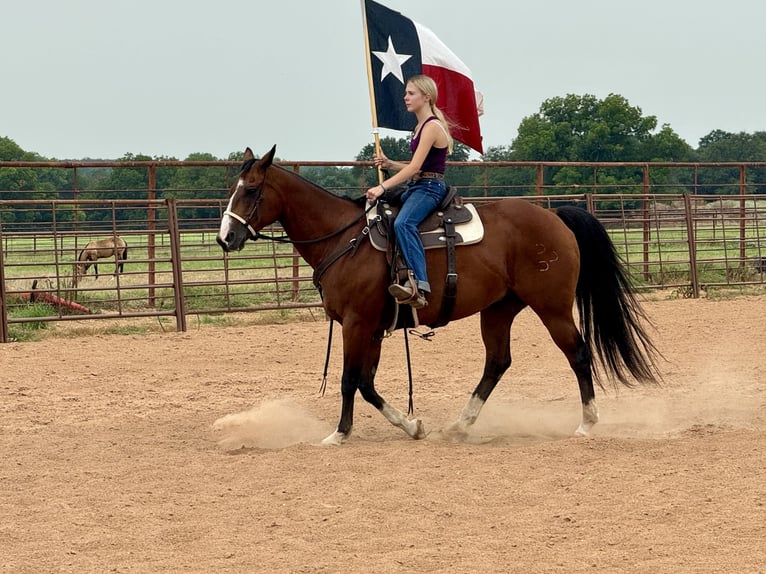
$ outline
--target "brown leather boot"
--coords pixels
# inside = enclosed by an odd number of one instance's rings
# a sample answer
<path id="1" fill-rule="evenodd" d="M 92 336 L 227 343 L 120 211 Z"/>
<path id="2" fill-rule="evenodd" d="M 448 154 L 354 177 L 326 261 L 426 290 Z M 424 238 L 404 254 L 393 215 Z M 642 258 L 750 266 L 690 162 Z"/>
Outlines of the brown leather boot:
<path id="1" fill-rule="evenodd" d="M 398 304 L 409 304 L 415 309 L 419 309 L 426 306 L 427 304 L 424 293 L 414 288 L 410 282 L 408 282 L 403 285 L 397 284 L 393 284 L 389 286 L 388 291 L 395 299 Z"/>

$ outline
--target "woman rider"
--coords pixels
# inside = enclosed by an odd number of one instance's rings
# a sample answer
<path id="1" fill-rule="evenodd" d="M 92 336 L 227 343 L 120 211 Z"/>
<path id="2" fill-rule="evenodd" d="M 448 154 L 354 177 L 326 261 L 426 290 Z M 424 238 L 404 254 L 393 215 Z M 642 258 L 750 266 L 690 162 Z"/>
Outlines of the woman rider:
<path id="1" fill-rule="evenodd" d="M 367 200 L 375 200 L 388 189 L 407 183 L 407 190 L 401 195 L 403 204 L 394 224 L 395 235 L 404 259 L 414 278 L 415 286 L 409 280 L 403 285 L 396 284 L 389 286 L 389 291 L 399 303 L 409 304 L 417 309 L 427 305 L 426 297 L 431 291 L 427 275 L 424 249 L 417 226 L 441 203 L 447 192 L 444 177 L 447 155 L 452 152 L 453 140 L 449 133 L 449 125 L 443 113 L 436 105 L 438 90 L 433 78 L 423 75 L 417 75 L 408 80 L 405 91 L 404 100 L 407 110 L 415 114 L 417 122 L 410 145 L 413 159 L 408 163 L 389 160 L 381 151 L 375 158 L 375 165 L 398 172 L 376 186 L 368 189 L 366 193 Z"/>

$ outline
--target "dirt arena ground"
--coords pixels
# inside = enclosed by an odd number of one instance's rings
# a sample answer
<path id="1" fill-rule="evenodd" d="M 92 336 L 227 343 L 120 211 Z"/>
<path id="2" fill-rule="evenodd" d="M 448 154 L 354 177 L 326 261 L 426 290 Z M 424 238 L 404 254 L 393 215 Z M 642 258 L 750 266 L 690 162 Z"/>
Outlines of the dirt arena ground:
<path id="1" fill-rule="evenodd" d="M 533 314 L 525 311 L 514 326 L 514 365 L 489 402 L 467 442 L 448 442 L 438 431 L 453 422 L 479 378 L 483 359 L 476 317 L 441 328 L 432 342 L 410 338 L 415 380 L 415 408 L 430 433 L 424 441 L 412 441 L 359 398 L 352 440 L 340 448 L 315 446 L 336 424 L 339 411 L 340 336 L 336 333 L 328 392 L 318 397 L 328 329 L 325 321 L 220 328 L 190 325 L 189 333 L 79 337 L 0 345 L 0 571 L 10 573 L 211 572 L 418 572 L 766 572 L 766 295 L 723 300 L 649 300 L 645 307 L 656 324 L 655 340 L 665 355 L 663 387 L 598 391 L 601 421 L 589 439 L 572 436 L 581 415 L 575 378 Z M 400 332 L 385 342 L 377 388 L 392 404 L 406 410 L 407 388 L 403 338 Z"/>

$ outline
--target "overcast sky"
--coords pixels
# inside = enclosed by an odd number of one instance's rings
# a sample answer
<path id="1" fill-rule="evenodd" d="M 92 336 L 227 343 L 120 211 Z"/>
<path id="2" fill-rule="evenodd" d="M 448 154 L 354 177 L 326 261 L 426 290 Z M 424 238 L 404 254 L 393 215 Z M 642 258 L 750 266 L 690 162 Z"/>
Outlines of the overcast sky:
<path id="1" fill-rule="evenodd" d="M 128 153 L 185 158 L 191 153 L 207 152 L 221 158 L 250 145 L 259 156 L 277 143 L 277 156 L 289 160 L 352 160 L 362 147 L 373 141 L 359 0 L 130 0 L 16 0 L 4 2 L 0 14 L 0 136 L 9 137 L 26 150 L 57 159 L 116 158 Z M 607 0 L 380 0 L 383 4 L 428 27 L 467 64 L 485 100 L 485 114 L 480 121 L 486 147 L 512 144 L 521 119 L 538 111 L 543 100 L 568 94 L 621 95 L 648 115 L 657 116 L 658 126 L 667 123 L 693 147 L 712 130 L 756 132 L 766 130 L 766 73 L 762 62 L 766 51 L 766 3 L 762 0 L 645 0 L 638 2 Z M 405 137 L 405 133 L 383 131 L 383 135 Z"/>

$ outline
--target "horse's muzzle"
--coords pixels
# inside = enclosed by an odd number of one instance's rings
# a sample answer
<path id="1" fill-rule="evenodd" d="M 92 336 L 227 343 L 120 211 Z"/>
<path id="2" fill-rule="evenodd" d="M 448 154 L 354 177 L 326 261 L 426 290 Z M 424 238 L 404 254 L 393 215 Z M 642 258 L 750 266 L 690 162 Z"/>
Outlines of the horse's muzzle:
<path id="1" fill-rule="evenodd" d="M 230 252 L 231 250 L 230 246 L 226 239 L 223 238 L 219 235 L 217 235 L 216 240 L 219 245 L 220 245 L 224 252 Z"/>
<path id="2" fill-rule="evenodd" d="M 224 238 L 219 234 L 216 238 L 217 243 L 221 246 L 224 252 L 229 252 L 240 251 L 243 249 L 248 238 L 246 234 L 239 234 L 234 231 L 230 231 Z"/>

